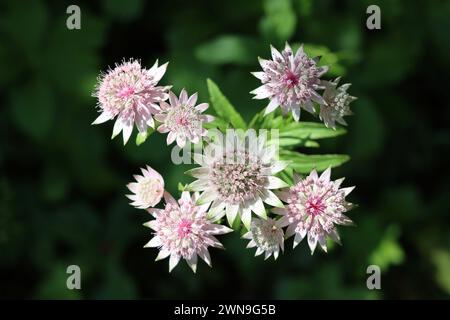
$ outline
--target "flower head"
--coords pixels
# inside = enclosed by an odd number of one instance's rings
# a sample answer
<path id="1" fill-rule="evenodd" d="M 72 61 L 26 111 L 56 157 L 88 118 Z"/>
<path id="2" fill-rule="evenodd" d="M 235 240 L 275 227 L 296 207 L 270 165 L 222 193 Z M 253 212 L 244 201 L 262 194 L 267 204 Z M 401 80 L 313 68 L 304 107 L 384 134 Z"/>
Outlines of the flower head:
<path id="1" fill-rule="evenodd" d="M 157 260 L 163 259 L 170 256 L 169 263 L 169 272 L 177 265 L 180 259 L 185 259 L 194 272 L 196 272 L 197 264 L 197 256 L 200 256 L 207 264 L 211 266 L 211 259 L 208 251 L 208 247 L 214 247 L 223 248 L 222 244 L 216 239 L 214 235 L 226 234 L 233 230 L 225 226 L 214 224 L 207 218 L 207 213 L 208 205 L 196 205 L 198 194 L 191 195 L 185 191 L 177 202 L 169 193 L 164 194 L 166 205 L 164 209 L 149 209 L 149 212 L 156 218 L 144 224 L 154 230 L 154 237 L 144 247 L 158 247 L 160 251 L 156 259 Z"/>
<path id="2" fill-rule="evenodd" d="M 324 122 L 327 127 L 335 128 L 335 121 L 343 125 L 347 125 L 346 121 L 343 118 L 344 116 L 352 114 L 349 104 L 358 98 L 349 95 L 346 90 L 352 85 L 348 83 L 337 87 L 337 86 L 341 78 L 337 78 L 333 81 L 324 81 L 325 89 L 323 96 L 326 104 L 320 106 L 320 111 L 319 116 Z"/>
<path id="3" fill-rule="evenodd" d="M 309 176 L 304 179 L 295 176 L 295 185 L 286 190 L 280 192 L 279 197 L 288 204 L 283 208 L 274 208 L 273 212 L 284 216 L 280 219 L 280 224 L 284 226 L 288 226 L 286 233 L 287 238 L 295 234 L 294 243 L 294 248 L 307 235 L 308 243 L 312 254 L 318 243 L 325 252 L 327 251 L 326 243 L 327 237 L 329 237 L 340 244 L 340 239 L 336 229 L 335 225 L 351 225 L 352 221 L 346 216 L 342 214 L 351 208 L 351 204 L 346 202 L 345 198 L 355 187 L 339 188 L 344 178 L 334 181 L 329 180 L 331 171 L 329 167 L 319 176 L 314 169 Z"/>
<path id="4" fill-rule="evenodd" d="M 148 126 L 154 127 L 154 121 L 152 115 L 159 111 L 158 103 L 167 99 L 170 86 L 162 87 L 157 84 L 166 71 L 167 63 L 158 67 L 158 61 L 149 69 L 142 68 L 138 60 L 123 61 L 123 62 L 99 77 L 99 83 L 94 94 L 98 99 L 98 104 L 101 114 L 92 124 L 99 124 L 117 117 L 113 130 L 112 138 L 123 132 L 123 139 L 125 145 L 131 135 L 135 123 L 140 132 L 146 132 Z"/>
<path id="5" fill-rule="evenodd" d="M 288 186 L 285 182 L 273 175 L 281 171 L 287 166 L 288 162 L 275 160 L 276 148 L 267 147 L 263 136 L 258 137 L 254 148 L 248 143 L 248 139 L 227 132 L 227 138 L 230 143 L 226 143 L 226 147 L 216 141 L 210 144 L 205 151 L 205 155 L 198 161 L 201 167 L 190 170 L 186 172 L 198 179 L 191 184 L 190 188 L 195 191 L 202 191 L 199 201 L 204 202 L 212 202 L 210 215 L 216 219 L 222 218 L 225 214 L 231 226 L 238 215 L 248 230 L 251 222 L 251 212 L 266 219 L 266 213 L 263 201 L 271 206 L 283 207 L 282 203 L 271 190 Z"/>
<path id="6" fill-rule="evenodd" d="M 133 201 L 131 205 L 136 207 L 140 209 L 145 209 L 151 207 L 153 207 L 160 202 L 164 192 L 164 181 L 161 175 L 153 169 L 147 165 L 146 169 L 142 168 L 142 175 L 135 175 L 134 177 L 137 182 L 132 182 L 127 185 L 128 188 L 133 194 L 126 196 Z"/>
<path id="7" fill-rule="evenodd" d="M 323 99 L 317 92 L 318 89 L 323 89 L 320 78 L 328 69 L 328 67 L 322 66 L 318 67 L 318 58 L 313 59 L 308 57 L 301 46 L 294 55 L 290 46 L 286 43 L 285 48 L 281 53 L 271 46 L 272 60 L 258 59 L 263 70 L 262 72 L 254 72 L 253 75 L 262 81 L 262 85 L 250 93 L 255 94 L 254 99 L 262 99 L 269 98 L 270 102 L 266 108 L 265 114 L 272 112 L 280 105 L 284 114 L 291 111 L 295 120 L 299 121 L 301 108 L 314 113 L 313 101 L 322 104 L 326 103 Z"/>
<path id="8" fill-rule="evenodd" d="M 269 258 L 273 254 L 275 260 L 277 259 L 281 248 L 282 252 L 284 249 L 284 233 L 282 229 L 277 220 L 270 218 L 264 219 L 254 218 L 251 223 L 250 230 L 242 236 L 243 238 L 251 240 L 250 241 L 247 246 L 247 248 L 251 248 L 256 247 L 256 251 L 255 256 L 262 255 L 260 254 L 265 253 L 265 260 Z"/>
<path id="9" fill-rule="evenodd" d="M 208 108 L 208 103 L 202 103 L 196 106 L 197 98 L 197 93 L 196 93 L 189 97 L 186 91 L 183 88 L 178 99 L 173 92 L 169 93 L 169 104 L 165 102 L 160 102 L 161 111 L 154 118 L 162 123 L 157 130 L 162 133 L 169 132 L 167 139 L 168 146 L 169 144 L 176 140 L 178 146 L 183 148 L 187 140 L 195 144 L 199 142 L 199 138 L 207 134 L 207 130 L 203 128 L 203 122 L 212 122 L 214 116 L 200 114 Z"/>

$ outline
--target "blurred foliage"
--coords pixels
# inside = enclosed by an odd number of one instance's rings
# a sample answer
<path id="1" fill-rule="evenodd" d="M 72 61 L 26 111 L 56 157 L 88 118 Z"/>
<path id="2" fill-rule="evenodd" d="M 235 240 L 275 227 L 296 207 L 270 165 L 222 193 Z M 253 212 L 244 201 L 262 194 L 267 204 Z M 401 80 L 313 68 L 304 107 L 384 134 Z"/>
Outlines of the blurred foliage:
<path id="1" fill-rule="evenodd" d="M 367 0 L 361 1 L 304 0 L 222 1 L 169 1 L 159 2 L 104 0 L 98 2 L 78 1 L 82 13 L 81 30 L 67 30 L 65 23 L 67 2 L 37 0 L 25 3 L 7 0 L 0 3 L 0 99 L 2 113 L 0 124 L 0 298 L 199 298 L 203 297 L 300 299 L 305 298 L 449 298 L 450 238 L 449 233 L 450 191 L 447 153 L 450 146 L 448 89 L 450 69 L 450 1 Z M 343 82 L 353 82 L 350 93 L 360 98 L 352 105 L 355 115 L 349 118 L 348 134 L 320 141 L 321 148 L 327 155 L 349 154 L 352 160 L 334 170 L 333 177 L 346 176 L 345 184 L 358 186 L 348 199 L 361 205 L 348 214 L 358 226 L 340 229 L 343 246 L 334 245 L 328 254 L 318 252 L 312 257 L 303 242 L 295 251 L 289 250 L 275 262 L 255 258 L 236 234 L 223 237 L 226 251 L 211 250 L 213 269 L 201 264 L 195 276 L 182 264 L 169 275 L 166 262 L 154 262 L 156 251 L 142 248 L 151 236 L 141 224 L 149 219 L 148 214 L 129 207 L 125 187 L 139 167 L 149 164 L 164 175 L 169 191 L 176 194 L 179 181 L 183 185 L 191 181 L 183 174 L 190 166 L 173 166 L 164 135 L 153 134 L 139 148 L 132 142 L 123 147 L 119 140 L 110 140 L 112 123 L 94 127 L 89 124 L 96 118 L 95 101 L 91 96 L 98 73 L 124 58 L 140 58 L 145 66 L 151 66 L 156 59 L 171 62 L 162 84 L 173 84 L 176 93 L 184 87 L 190 92 L 199 91 L 199 101 L 208 99 L 207 78 L 214 79 L 242 116 L 231 121 L 248 123 L 268 102 L 252 100 L 249 92 L 258 86 L 258 80 L 249 74 L 259 69 L 257 57 L 269 58 L 269 43 L 281 48 L 286 40 L 298 47 L 303 42 L 308 53 L 321 56 L 321 64 L 332 64 L 327 77 L 345 76 Z M 282 125 L 286 144 L 307 157 L 318 143 L 290 131 Z M 369 291 L 366 287 L 366 267 L 374 262 L 382 268 L 382 290 Z M 65 288 L 67 265 L 78 264 L 82 271 L 82 291 L 70 291 Z M 366 9 L 372 3 L 381 7 L 382 30 L 370 31 L 365 28 Z M 304 113 L 304 122 L 313 121 L 312 117 Z M 344 162 L 346 158 L 326 160 Z M 230 103 L 218 97 L 219 103 Z M 209 90 L 216 90 L 211 81 Z"/>

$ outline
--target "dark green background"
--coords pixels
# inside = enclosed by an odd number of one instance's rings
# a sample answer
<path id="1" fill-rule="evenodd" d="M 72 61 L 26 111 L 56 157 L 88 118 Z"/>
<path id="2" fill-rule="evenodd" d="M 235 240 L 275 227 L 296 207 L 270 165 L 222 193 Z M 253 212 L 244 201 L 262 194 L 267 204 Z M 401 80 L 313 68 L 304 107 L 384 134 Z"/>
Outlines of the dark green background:
<path id="1" fill-rule="evenodd" d="M 450 1 L 346 1 L 278 0 L 256 1 L 123 1 L 10 1 L 0 3 L 0 298 L 284 298 L 293 299 L 316 298 L 448 298 L 450 293 L 449 173 L 448 162 L 449 145 Z M 343 247 L 334 246 L 328 255 L 319 251 L 311 257 L 305 242 L 292 251 L 289 239 L 287 252 L 275 262 L 253 257 L 254 251 L 245 249 L 245 242 L 233 234 L 221 237 L 228 250 L 211 250 L 213 269 L 201 263 L 195 276 L 183 262 L 169 275 L 168 261 L 154 262 L 157 250 L 141 248 L 152 236 L 141 224 L 149 219 L 149 215 L 128 205 L 125 186 L 140 167 L 148 164 L 161 172 L 170 191 L 176 194 L 178 181 L 190 181 L 183 173 L 186 167 L 172 165 L 164 135 L 153 135 L 142 147 L 136 147 L 133 139 L 124 147 L 120 139 L 110 140 L 113 122 L 91 127 L 96 115 L 95 100 L 91 95 L 98 73 L 124 58 L 139 58 L 149 68 L 156 58 L 171 62 L 161 84 L 173 84 L 176 92 L 185 86 L 189 92 L 199 91 L 200 100 L 207 101 L 205 78 L 213 78 L 247 121 L 268 102 L 251 100 L 250 91 L 258 86 L 258 80 L 248 73 L 258 70 L 257 56 L 269 57 L 269 43 L 280 47 L 287 41 L 312 45 L 333 67 L 328 76 L 343 75 L 345 81 L 353 83 L 350 92 L 360 99 L 352 104 L 355 115 L 349 118 L 348 134 L 325 142 L 317 152 L 348 153 L 353 159 L 333 172 L 334 179 L 345 175 L 347 185 L 358 186 L 348 199 L 360 205 L 349 214 L 358 227 L 340 227 Z M 82 8 L 82 30 L 69 31 L 66 27 L 66 7 L 74 2 Z M 365 26 L 366 8 L 370 3 L 381 6 L 382 30 L 368 31 Z M 382 269 L 382 290 L 369 291 L 366 287 L 366 266 L 377 263 Z M 82 291 L 66 290 L 66 267 L 73 263 L 82 268 Z"/>

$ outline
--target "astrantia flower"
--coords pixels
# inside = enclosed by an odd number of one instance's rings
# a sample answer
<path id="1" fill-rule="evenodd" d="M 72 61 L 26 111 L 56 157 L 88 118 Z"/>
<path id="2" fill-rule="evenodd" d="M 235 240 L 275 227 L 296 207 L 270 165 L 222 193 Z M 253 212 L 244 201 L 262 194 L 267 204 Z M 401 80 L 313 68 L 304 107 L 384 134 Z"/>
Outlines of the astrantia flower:
<path id="1" fill-rule="evenodd" d="M 272 112 L 280 105 L 284 114 L 291 111 L 295 120 L 299 121 L 301 108 L 314 113 L 313 101 L 322 104 L 326 103 L 323 99 L 317 92 L 318 89 L 323 89 L 320 78 L 328 69 L 328 67 L 322 66 L 318 67 L 318 58 L 313 59 L 308 57 L 301 46 L 294 55 L 290 46 L 286 43 L 285 48 L 281 53 L 271 45 L 272 60 L 258 59 L 263 70 L 262 72 L 254 72 L 253 75 L 262 81 L 263 85 L 252 91 L 255 95 L 254 99 L 262 99 L 269 98 L 270 102 L 266 108 L 265 114 Z"/>
<path id="2" fill-rule="evenodd" d="M 308 243 L 312 254 L 318 243 L 325 252 L 327 251 L 326 243 L 327 237 L 329 237 L 340 244 L 340 239 L 336 229 L 335 225 L 351 225 L 352 221 L 346 216 L 342 214 L 351 208 L 351 203 L 346 202 L 345 198 L 355 187 L 351 187 L 339 189 L 340 185 L 344 179 L 343 178 L 335 181 L 330 181 L 330 175 L 331 171 L 329 167 L 320 177 L 314 169 L 309 176 L 304 179 L 295 176 L 295 185 L 286 190 L 279 192 L 279 197 L 288 204 L 283 208 L 274 208 L 273 212 L 284 216 L 280 219 L 280 224 L 288 227 L 286 231 L 286 236 L 288 237 L 295 234 L 294 243 L 294 247 L 307 235 Z"/>
<path id="3" fill-rule="evenodd" d="M 183 148 L 187 140 L 195 144 L 199 142 L 200 137 L 207 135 L 207 130 L 203 128 L 203 123 L 213 121 L 214 116 L 200 114 L 208 108 L 208 103 L 202 103 L 196 106 L 197 98 L 197 93 L 196 93 L 189 97 L 186 91 L 183 89 L 180 94 L 178 99 L 173 92 L 169 93 L 169 104 L 165 102 L 160 102 L 161 112 L 154 116 L 158 121 L 162 123 L 157 130 L 162 133 L 169 132 L 167 139 L 168 146 L 169 144 L 176 140 L 178 146 Z"/>
<path id="4" fill-rule="evenodd" d="M 136 207 L 140 209 L 145 209 L 154 206 L 159 203 L 163 195 L 164 191 L 164 181 L 161 175 L 153 169 L 147 165 L 146 169 L 142 168 L 142 175 L 135 175 L 134 177 L 137 182 L 132 182 L 127 185 L 128 188 L 133 194 L 126 196 L 133 201 L 131 205 Z"/>
<path id="5" fill-rule="evenodd" d="M 264 139 L 260 136 L 256 148 L 252 148 L 245 142 L 245 138 L 239 138 L 235 135 L 235 142 L 225 146 L 217 141 L 210 144 L 199 162 L 194 156 L 194 159 L 202 166 L 186 172 L 198 179 L 188 186 L 195 191 L 202 191 L 200 200 L 202 203 L 213 202 L 209 214 L 217 220 L 225 215 L 230 226 L 238 215 L 246 227 L 250 227 L 252 211 L 260 217 L 266 218 L 266 213 L 263 201 L 271 206 L 283 207 L 282 203 L 271 190 L 288 186 L 285 182 L 273 175 L 283 170 L 289 163 L 275 160 L 275 148 L 266 147 Z M 227 139 L 233 140 L 228 131 Z"/>
<path id="6" fill-rule="evenodd" d="M 348 83 L 337 87 L 339 82 L 340 78 L 338 78 L 333 81 L 324 81 L 325 89 L 323 96 L 324 100 L 326 101 L 326 105 L 320 105 L 320 112 L 319 116 L 324 122 L 327 127 L 335 128 L 335 121 L 343 125 L 347 125 L 346 121 L 343 118 L 344 116 L 352 114 L 349 104 L 358 98 L 349 95 L 346 90 L 352 85 Z"/>
<path id="7" fill-rule="evenodd" d="M 166 205 L 164 209 L 149 209 L 149 212 L 156 218 L 144 224 L 154 230 L 154 237 L 144 247 L 158 247 L 160 251 L 156 259 L 157 260 L 163 259 L 170 256 L 169 263 L 169 272 L 177 265 L 180 259 L 185 259 L 194 272 L 196 272 L 197 264 L 197 256 L 200 256 L 207 264 L 211 266 L 211 259 L 208 251 L 208 247 L 212 247 L 223 248 L 222 244 L 214 236 L 228 233 L 233 230 L 223 225 L 213 224 L 207 217 L 207 213 L 208 205 L 196 205 L 198 194 L 191 195 L 185 191 L 177 202 L 169 193 L 164 194 Z"/>
<path id="8" fill-rule="evenodd" d="M 261 255 L 263 252 L 265 255 L 265 260 L 269 258 L 273 254 L 275 260 L 277 259 L 281 248 L 282 252 L 284 249 L 284 233 L 282 229 L 277 220 L 270 218 L 264 219 L 254 218 L 251 223 L 250 230 L 242 236 L 243 238 L 251 240 L 250 241 L 247 246 L 247 248 L 251 248 L 256 247 L 256 251 L 255 256 Z"/>
<path id="9" fill-rule="evenodd" d="M 159 108 L 158 103 L 167 99 L 170 86 L 157 86 L 158 81 L 160 80 L 166 71 L 167 63 L 158 67 L 158 61 L 149 69 L 142 68 L 139 62 L 135 60 L 132 60 L 123 62 L 99 77 L 99 83 L 94 94 L 98 99 L 98 104 L 101 114 L 92 124 L 99 124 L 117 117 L 113 130 L 113 138 L 123 131 L 123 139 L 125 145 L 131 135 L 135 123 L 140 132 L 145 132 L 149 126 L 154 128 L 154 121 L 151 114 L 159 112 Z"/>

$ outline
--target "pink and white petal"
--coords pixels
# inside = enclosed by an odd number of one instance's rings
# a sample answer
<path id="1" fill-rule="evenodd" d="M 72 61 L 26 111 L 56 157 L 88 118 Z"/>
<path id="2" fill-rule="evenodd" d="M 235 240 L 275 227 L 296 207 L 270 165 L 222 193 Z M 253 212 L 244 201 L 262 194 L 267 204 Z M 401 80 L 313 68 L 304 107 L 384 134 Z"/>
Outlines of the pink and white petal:
<path id="1" fill-rule="evenodd" d="M 276 99 L 272 99 L 267 106 L 265 110 L 264 115 L 266 115 L 274 111 L 279 105 L 278 101 Z"/>
<path id="2" fill-rule="evenodd" d="M 292 161 L 276 161 L 270 168 L 270 174 L 275 174 L 282 171 L 289 166 L 290 163 L 292 163 Z"/>
<path id="3" fill-rule="evenodd" d="M 188 95 L 185 89 L 182 89 L 179 97 L 179 102 L 182 104 L 186 104 L 188 100 Z"/>
<path id="4" fill-rule="evenodd" d="M 191 95 L 187 101 L 187 105 L 191 107 L 194 107 L 196 103 L 198 98 L 198 94 L 197 93 L 193 93 L 195 94 Z"/>
<path id="5" fill-rule="evenodd" d="M 264 99 L 269 97 L 273 95 L 272 94 L 268 89 L 267 91 L 266 85 L 263 85 L 259 87 L 250 92 L 250 93 L 256 95 L 252 98 L 255 99 Z"/>
<path id="6" fill-rule="evenodd" d="M 250 204 L 250 209 L 257 215 L 264 219 L 268 218 L 267 217 L 266 211 L 262 200 L 259 197 L 254 203 Z"/>
<path id="7" fill-rule="evenodd" d="M 117 118 L 113 127 L 113 132 L 111 138 L 112 139 L 113 139 L 121 132 L 123 128 L 123 124 L 120 118 Z"/>
<path id="8" fill-rule="evenodd" d="M 155 119 L 160 122 L 162 123 L 165 122 L 166 118 L 167 118 L 167 114 L 166 114 L 160 113 L 162 114 L 158 114 L 154 115 L 154 119 Z"/>
<path id="9" fill-rule="evenodd" d="M 278 189 L 288 187 L 288 184 L 279 178 L 274 176 L 268 176 L 267 179 L 268 180 L 266 186 L 269 189 Z"/>
<path id="10" fill-rule="evenodd" d="M 283 208 L 284 206 L 282 202 L 280 200 L 273 192 L 269 190 L 265 190 L 263 193 L 263 200 L 265 203 L 274 207 Z"/>
<path id="11" fill-rule="evenodd" d="M 198 259 L 197 258 L 197 254 L 194 254 L 191 258 L 187 259 L 186 260 L 187 263 L 194 273 L 196 273 L 197 267 L 197 263 Z"/>
<path id="12" fill-rule="evenodd" d="M 309 177 L 313 179 L 314 181 L 318 179 L 318 175 L 316 170 L 314 169 L 313 169 L 310 174 Z"/>
<path id="13" fill-rule="evenodd" d="M 108 121 L 113 119 L 113 118 L 109 113 L 103 112 L 92 122 L 92 125 L 100 124 Z"/>
<path id="14" fill-rule="evenodd" d="M 161 110 L 166 111 L 172 107 L 167 103 L 168 102 L 163 101 L 159 103 Z"/>
<path id="15" fill-rule="evenodd" d="M 344 193 L 346 196 L 352 192 L 354 190 L 355 186 L 351 186 L 353 187 L 350 187 L 339 189 L 345 192 Z"/>
<path id="16" fill-rule="evenodd" d="M 175 134 L 172 130 L 168 135 L 166 140 L 167 144 L 168 145 L 172 144 L 176 139 L 177 137 L 176 132 Z"/>
<path id="17" fill-rule="evenodd" d="M 262 71 L 258 72 L 252 72 L 250 73 L 258 79 L 262 81 L 263 81 L 263 80 L 265 76 L 265 72 L 261 72 Z"/>
<path id="18" fill-rule="evenodd" d="M 163 244 L 162 243 L 161 239 L 157 236 L 153 237 L 145 246 L 144 244 L 144 248 L 153 247 L 159 247 Z"/>
<path id="19" fill-rule="evenodd" d="M 301 110 L 299 106 L 294 106 L 292 109 L 292 113 L 294 120 L 298 122 L 300 118 L 301 112 Z"/>
<path id="20" fill-rule="evenodd" d="M 199 118 L 203 121 L 208 123 L 214 121 L 215 117 L 211 115 L 207 114 L 205 115 L 203 115 Z"/>
<path id="21" fill-rule="evenodd" d="M 231 204 L 227 204 L 226 209 L 226 214 L 227 220 L 229 225 L 232 226 L 235 220 L 238 213 L 239 207 L 239 205 Z"/>
<path id="22" fill-rule="evenodd" d="M 331 173 L 331 169 L 329 166 L 321 175 L 319 179 L 320 181 L 325 182 L 329 182 L 330 180 Z"/>
<path id="23" fill-rule="evenodd" d="M 161 248 L 161 249 L 156 258 L 155 261 L 158 261 L 166 258 L 171 255 L 171 252 L 168 250 L 164 248 Z"/>
<path id="24" fill-rule="evenodd" d="M 169 263 L 169 272 L 171 272 L 176 266 L 179 262 L 180 260 L 180 256 L 176 254 L 172 253 L 170 256 Z"/>
<path id="25" fill-rule="evenodd" d="M 157 82 L 159 82 L 165 73 L 168 65 L 168 62 L 167 62 L 159 67 L 157 67 L 154 71 L 152 75 L 153 75 L 153 80 Z"/>
<path id="26" fill-rule="evenodd" d="M 157 228 L 157 222 L 156 220 L 153 220 L 146 222 L 142 225 L 144 226 L 154 230 Z"/>
<path id="27" fill-rule="evenodd" d="M 251 219 L 252 219 L 251 215 L 251 211 L 249 208 L 245 208 L 242 210 L 241 219 L 241 220 L 247 230 L 249 230 L 251 225 Z"/>
<path id="28" fill-rule="evenodd" d="M 194 108 L 200 113 L 201 113 L 208 109 L 209 105 L 208 103 L 202 103 L 198 105 Z"/>
<path id="29" fill-rule="evenodd" d="M 169 203 L 173 205 L 178 206 L 178 202 L 175 199 L 169 192 L 165 191 L 164 192 L 164 199 L 166 203 Z"/>
<path id="30" fill-rule="evenodd" d="M 176 95 L 171 91 L 169 93 L 169 102 L 172 108 L 173 107 L 174 107 L 178 105 L 178 99 Z"/>
<path id="31" fill-rule="evenodd" d="M 133 124 L 126 124 L 123 128 L 123 144 L 125 145 L 128 141 L 132 133 L 133 128 Z"/>
<path id="32" fill-rule="evenodd" d="M 201 257 L 200 258 L 204 260 L 206 264 L 207 263 L 211 268 L 211 260 L 210 255 L 207 249 L 203 249 L 197 254 Z"/>
<path id="33" fill-rule="evenodd" d="M 176 140 L 177 145 L 181 148 L 183 148 L 185 146 L 186 142 L 186 137 L 183 135 L 177 135 Z"/>
<path id="34" fill-rule="evenodd" d="M 169 128 L 165 125 L 164 124 L 160 125 L 157 129 L 157 131 L 161 133 L 165 133 L 169 132 Z"/>
<path id="35" fill-rule="evenodd" d="M 285 208 L 273 207 L 275 208 L 271 208 L 271 212 L 272 212 L 278 215 L 284 215 L 282 216 L 286 215 L 287 212 Z"/>
<path id="36" fill-rule="evenodd" d="M 206 227 L 205 226 L 205 230 L 208 234 L 213 235 L 221 235 L 233 232 L 233 229 L 227 227 L 223 225 L 217 224 L 211 224 Z"/>
<path id="37" fill-rule="evenodd" d="M 277 62 L 280 61 L 284 60 L 283 56 L 281 54 L 276 48 L 271 45 L 270 47 L 271 49 L 272 60 Z"/>
<path id="38" fill-rule="evenodd" d="M 308 244 L 309 245 L 311 252 L 311 254 L 312 256 L 314 252 L 317 245 L 317 237 L 315 237 L 310 233 L 309 232 L 307 236 Z"/>
<path id="39" fill-rule="evenodd" d="M 198 206 L 199 205 L 211 202 L 217 198 L 217 196 L 215 192 L 211 190 L 207 190 L 203 192 L 197 201 Z M 197 181 L 199 181 L 198 179 Z"/>

